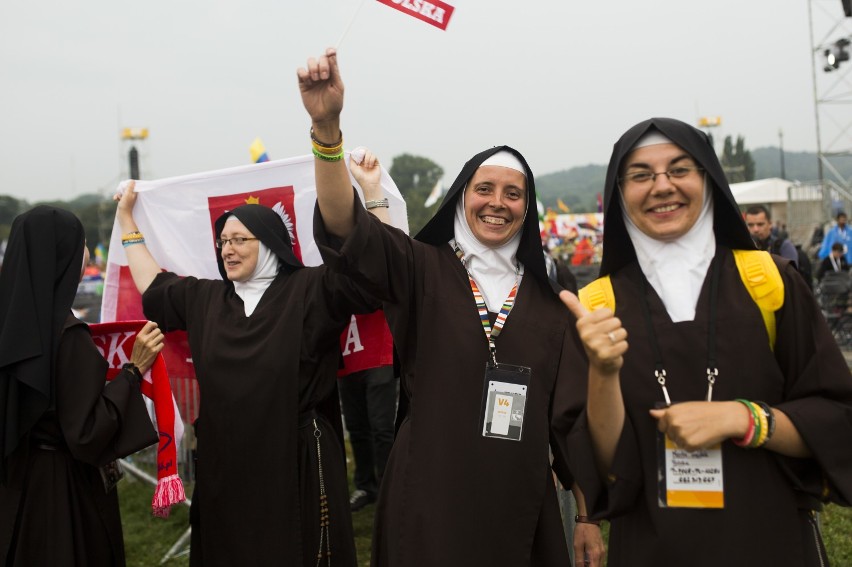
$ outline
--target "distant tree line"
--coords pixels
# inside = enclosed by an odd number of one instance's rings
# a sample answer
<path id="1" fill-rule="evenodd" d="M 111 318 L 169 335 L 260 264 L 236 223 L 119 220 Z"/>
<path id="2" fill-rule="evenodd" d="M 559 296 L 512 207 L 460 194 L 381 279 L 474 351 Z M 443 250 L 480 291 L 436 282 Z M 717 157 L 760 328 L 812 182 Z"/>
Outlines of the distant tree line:
<path id="1" fill-rule="evenodd" d="M 535 177 L 537 194 L 544 205 L 558 211 L 557 200 L 561 199 L 574 213 L 595 212 L 597 208 L 597 195 L 604 190 L 606 165 L 589 164 Z M 106 245 L 109 241 L 115 213 L 115 203 L 102 195 L 88 194 L 70 200 L 33 203 L 0 194 L 0 241 L 8 237 L 11 223 L 15 216 L 38 204 L 49 204 L 70 210 L 80 218 L 85 229 L 89 247 L 93 248 L 99 243 Z M 427 208 L 425 203 L 431 191 L 444 174 L 444 170 L 428 157 L 402 154 L 394 158 L 389 172 L 406 201 L 411 234 L 416 234 L 435 212 L 441 200 Z M 731 183 L 769 177 L 780 177 L 780 150 L 772 147 L 749 151 L 742 136 L 737 136 L 736 141 L 728 135 L 724 140 L 720 160 Z M 785 177 L 790 180 L 812 181 L 818 178 L 816 154 L 805 152 L 785 152 Z M 840 173 L 848 178 L 852 178 L 852 157 L 832 162 Z"/>
<path id="2" fill-rule="evenodd" d="M 110 238 L 116 208 L 116 204 L 109 199 L 97 194 L 86 194 L 69 201 L 43 201 L 31 204 L 27 201 L 4 195 L 0 195 L 0 240 L 7 240 L 11 227 L 11 223 L 17 215 L 30 209 L 37 205 L 50 205 L 69 210 L 79 218 L 84 226 L 88 247 L 92 250 L 100 243 L 107 245 Z"/>

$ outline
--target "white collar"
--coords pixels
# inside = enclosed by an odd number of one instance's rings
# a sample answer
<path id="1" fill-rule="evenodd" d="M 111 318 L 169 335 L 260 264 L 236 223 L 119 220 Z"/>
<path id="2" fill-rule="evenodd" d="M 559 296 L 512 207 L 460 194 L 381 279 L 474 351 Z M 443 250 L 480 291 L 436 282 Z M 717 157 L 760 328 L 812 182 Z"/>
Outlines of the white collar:
<path id="1" fill-rule="evenodd" d="M 627 215 L 623 197 L 620 193 L 624 223 L 636 251 L 637 259 L 644 275 L 660 297 L 673 322 L 688 321 L 694 320 L 697 301 L 710 264 L 715 254 L 716 244 L 713 223 L 713 198 L 705 175 L 704 182 L 704 198 L 702 209 L 696 222 L 688 232 L 674 241 L 660 241 L 644 234 Z"/>
<path id="2" fill-rule="evenodd" d="M 263 294 L 278 274 L 281 262 L 279 258 L 266 246 L 258 240 L 259 247 L 258 254 L 258 262 L 250 278 L 243 282 L 233 281 L 234 289 L 238 296 L 243 300 L 245 315 L 249 316 L 253 313 Z"/>
<path id="3" fill-rule="evenodd" d="M 519 275 L 523 273 L 523 266 L 515 259 L 522 233 L 521 229 L 506 243 L 494 249 L 481 243 L 472 232 L 465 217 L 464 202 L 465 187 L 457 201 L 454 222 L 454 238 L 464 253 L 466 269 L 478 286 L 490 312 L 498 312 L 509 294 Z"/>

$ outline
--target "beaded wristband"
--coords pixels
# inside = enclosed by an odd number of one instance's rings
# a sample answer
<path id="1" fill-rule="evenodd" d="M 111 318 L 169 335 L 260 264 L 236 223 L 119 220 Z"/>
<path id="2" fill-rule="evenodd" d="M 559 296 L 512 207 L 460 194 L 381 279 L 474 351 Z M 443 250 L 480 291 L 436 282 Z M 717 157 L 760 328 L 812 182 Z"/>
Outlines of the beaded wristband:
<path id="1" fill-rule="evenodd" d="M 125 248 L 132 245 L 137 244 L 145 244 L 145 238 L 141 238 L 139 239 L 127 240 L 123 240 L 121 245 Z"/>
<path id="2" fill-rule="evenodd" d="M 344 152 L 342 151 L 335 155 L 328 155 L 321 153 L 315 149 L 313 149 L 313 155 L 317 158 L 324 161 L 330 162 L 334 162 L 342 160 L 344 156 Z"/>
<path id="3" fill-rule="evenodd" d="M 741 447 L 747 447 L 754 440 L 756 426 L 756 422 L 753 410 L 746 400 L 742 399 L 738 399 L 735 401 L 742 403 L 748 410 L 751 418 L 750 420 L 748 429 L 744 437 L 740 439 L 732 439 L 734 444 Z"/>
<path id="4" fill-rule="evenodd" d="M 311 126 L 310 133 L 311 139 L 313 143 L 326 149 L 332 149 L 338 146 L 342 146 L 343 140 L 342 129 L 340 132 L 340 138 L 336 143 L 330 144 L 323 142 L 316 138 L 313 128 Z"/>
<path id="5" fill-rule="evenodd" d="M 122 242 L 141 239 L 143 238 L 143 234 L 138 231 L 134 231 L 129 233 L 122 235 Z"/>

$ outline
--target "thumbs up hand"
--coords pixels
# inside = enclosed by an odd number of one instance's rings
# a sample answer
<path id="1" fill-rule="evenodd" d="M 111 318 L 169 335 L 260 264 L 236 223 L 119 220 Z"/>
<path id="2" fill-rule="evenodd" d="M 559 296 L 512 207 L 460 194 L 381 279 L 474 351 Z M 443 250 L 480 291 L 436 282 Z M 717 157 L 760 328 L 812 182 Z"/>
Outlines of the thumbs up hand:
<path id="1" fill-rule="evenodd" d="M 589 358 L 590 365 L 600 374 L 606 376 L 617 375 L 623 364 L 623 355 L 628 350 L 627 331 L 622 326 L 621 322 L 609 308 L 604 307 L 590 312 L 582 304 L 577 296 L 565 289 L 558 295 L 565 305 L 577 319 L 577 330 Z"/>

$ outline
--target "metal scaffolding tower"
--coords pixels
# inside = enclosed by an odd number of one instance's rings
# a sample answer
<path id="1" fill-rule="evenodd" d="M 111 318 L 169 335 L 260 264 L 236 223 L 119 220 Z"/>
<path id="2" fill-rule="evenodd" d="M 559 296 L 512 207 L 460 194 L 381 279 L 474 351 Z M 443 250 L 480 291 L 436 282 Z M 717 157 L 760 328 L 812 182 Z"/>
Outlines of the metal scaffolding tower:
<path id="1" fill-rule="evenodd" d="M 823 191 L 824 206 L 827 217 L 832 214 L 832 202 L 838 198 L 830 194 L 838 190 L 845 194 L 844 199 L 849 199 L 852 178 L 845 178 L 836 165 L 841 160 L 852 158 L 852 85 L 852 62 L 850 56 L 852 44 L 852 8 L 848 0 L 809 0 L 810 37 L 813 48 L 812 65 L 817 141 L 819 185 L 828 190 Z"/>

